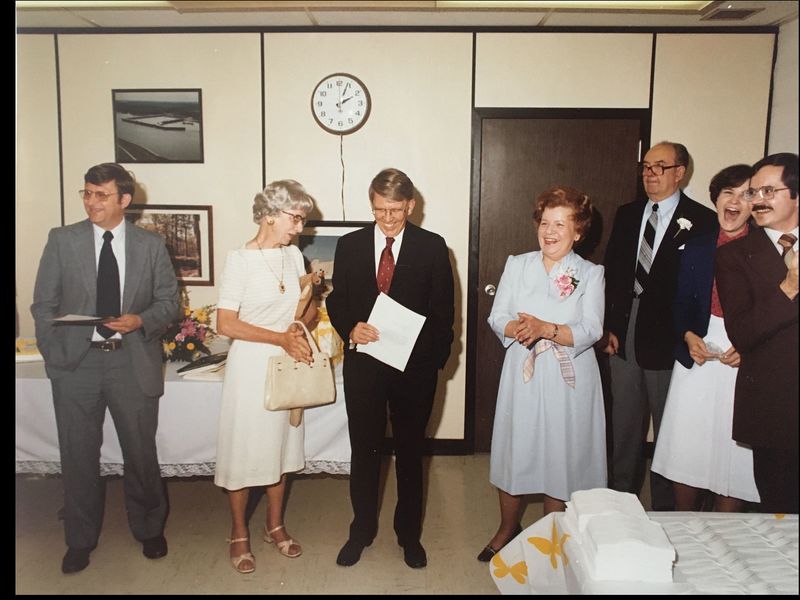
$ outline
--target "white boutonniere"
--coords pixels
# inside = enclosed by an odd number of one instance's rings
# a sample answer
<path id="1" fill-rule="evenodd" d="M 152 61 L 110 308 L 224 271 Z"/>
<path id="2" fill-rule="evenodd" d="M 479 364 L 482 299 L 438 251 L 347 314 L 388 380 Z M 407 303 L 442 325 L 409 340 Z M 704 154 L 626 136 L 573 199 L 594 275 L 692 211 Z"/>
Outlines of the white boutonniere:
<path id="1" fill-rule="evenodd" d="M 676 233 L 674 237 L 676 237 L 684 230 L 689 231 L 693 226 L 692 222 L 688 219 L 682 217 L 677 219 L 677 223 L 680 229 Z"/>
<path id="2" fill-rule="evenodd" d="M 569 296 L 574 292 L 578 285 L 579 281 L 574 277 L 575 273 L 575 269 L 571 266 L 566 269 L 560 268 L 558 273 L 554 280 L 555 285 L 558 288 L 560 300 Z"/>

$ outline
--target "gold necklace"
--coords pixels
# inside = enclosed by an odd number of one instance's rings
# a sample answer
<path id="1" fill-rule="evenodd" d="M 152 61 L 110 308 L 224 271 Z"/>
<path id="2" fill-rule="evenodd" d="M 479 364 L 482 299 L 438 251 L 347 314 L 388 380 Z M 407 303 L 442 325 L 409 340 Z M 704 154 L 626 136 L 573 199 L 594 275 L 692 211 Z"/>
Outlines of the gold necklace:
<path id="1" fill-rule="evenodd" d="M 281 275 L 279 279 L 279 285 L 278 285 L 280 293 L 284 294 L 286 290 L 284 282 L 284 253 L 282 245 L 280 248 L 281 252 Z M 271 267 L 266 257 L 263 253 L 263 249 L 257 239 L 255 241 L 264 261 L 272 274 L 278 279 L 278 277 L 274 270 Z"/>

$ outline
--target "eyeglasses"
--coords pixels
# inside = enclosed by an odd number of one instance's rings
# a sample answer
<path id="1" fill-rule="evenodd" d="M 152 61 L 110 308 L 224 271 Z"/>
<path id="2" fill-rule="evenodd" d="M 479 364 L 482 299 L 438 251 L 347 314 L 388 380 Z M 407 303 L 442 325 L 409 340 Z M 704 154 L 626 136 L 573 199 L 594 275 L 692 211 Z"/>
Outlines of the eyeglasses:
<path id="1" fill-rule="evenodd" d="M 641 167 L 641 174 L 646 175 L 648 170 L 654 175 L 659 176 L 663 175 L 664 171 L 682 166 L 677 164 L 675 165 L 667 165 L 667 166 L 659 164 L 650 165 L 642 162 Z"/>
<path id="2" fill-rule="evenodd" d="M 104 201 L 110 197 L 116 195 L 120 195 L 117 193 L 105 193 L 107 192 L 88 190 L 83 189 L 78 191 L 79 196 L 84 200 L 90 200 L 92 196 L 96 197 L 98 201 Z"/>
<path id="3" fill-rule="evenodd" d="M 304 216 L 296 214 L 291 213 L 283 210 L 281 212 L 291 217 L 295 225 L 300 224 L 304 226 L 307 222 L 307 220 Z"/>
<path id="4" fill-rule="evenodd" d="M 759 188 L 748 188 L 743 194 L 744 199 L 749 202 L 753 201 L 758 197 L 764 200 L 772 200 L 774 197 L 776 192 L 789 189 L 788 187 L 776 188 L 772 186 L 763 186 Z"/>
<path id="5" fill-rule="evenodd" d="M 398 218 L 403 215 L 406 209 L 405 208 L 385 208 L 379 209 L 373 208 L 372 212 L 375 218 L 386 218 L 390 216 L 394 218 Z"/>

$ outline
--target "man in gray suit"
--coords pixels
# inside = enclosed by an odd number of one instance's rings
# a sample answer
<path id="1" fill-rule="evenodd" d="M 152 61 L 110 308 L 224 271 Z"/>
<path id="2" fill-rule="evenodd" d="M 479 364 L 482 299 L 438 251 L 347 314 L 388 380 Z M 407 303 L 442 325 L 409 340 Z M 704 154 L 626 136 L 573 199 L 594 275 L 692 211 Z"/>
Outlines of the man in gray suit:
<path id="1" fill-rule="evenodd" d="M 148 559 L 167 555 L 167 544 L 163 534 L 167 511 L 167 499 L 160 472 L 155 441 L 159 402 L 164 387 L 160 335 L 179 317 L 178 284 L 162 237 L 125 221 L 124 212 L 134 196 L 134 181 L 130 173 L 114 162 L 92 166 L 84 176 L 85 184 L 80 193 L 89 219 L 51 230 L 38 270 L 31 309 L 38 343 L 52 387 L 60 449 L 64 499 L 65 540 L 68 548 L 62 562 L 62 571 L 69 574 L 84 569 L 99 538 L 104 508 L 104 483 L 98 472 L 105 410 L 110 409 L 124 458 L 124 492 L 129 525 Z M 52 319 L 68 314 L 114 317 L 102 325 L 56 325 Z"/>

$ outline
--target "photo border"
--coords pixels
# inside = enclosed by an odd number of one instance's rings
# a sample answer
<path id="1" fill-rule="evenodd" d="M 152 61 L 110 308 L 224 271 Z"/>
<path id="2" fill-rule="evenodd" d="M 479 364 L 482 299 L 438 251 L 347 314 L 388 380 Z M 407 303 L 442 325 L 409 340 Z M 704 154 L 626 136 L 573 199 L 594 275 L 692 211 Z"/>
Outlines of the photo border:
<path id="1" fill-rule="evenodd" d="M 202 88 L 118 88 L 111 90 L 112 98 L 113 141 L 115 161 L 120 164 L 195 164 L 204 163 L 204 118 L 203 113 Z M 200 110 L 200 130 L 199 141 L 200 158 L 195 160 L 172 160 L 168 159 L 158 160 L 121 160 L 117 153 L 117 143 L 118 137 L 117 133 L 116 102 L 116 93 L 132 92 L 145 93 L 151 92 L 155 93 L 160 92 L 196 92 L 198 105 Z"/>
<path id="2" fill-rule="evenodd" d="M 322 221 L 312 220 L 307 222 L 303 229 L 297 238 L 297 245 L 300 249 L 309 266 L 311 259 L 306 255 L 301 246 L 301 241 L 305 238 L 310 238 L 319 235 L 324 235 L 328 237 L 334 237 L 337 239 L 349 233 L 373 224 L 373 221 Z M 334 261 L 334 256 L 324 259 Z M 330 279 L 330 274 L 326 274 L 326 279 Z"/>
<path id="3" fill-rule="evenodd" d="M 125 210 L 126 219 L 133 214 L 159 213 L 172 214 L 191 214 L 198 213 L 202 216 L 200 220 L 201 232 L 201 262 L 208 265 L 208 277 L 182 277 L 176 273 L 179 284 L 185 286 L 214 286 L 214 263 L 213 240 L 213 209 L 211 205 L 131 204 Z M 135 224 L 135 220 L 130 221 Z"/>

